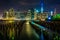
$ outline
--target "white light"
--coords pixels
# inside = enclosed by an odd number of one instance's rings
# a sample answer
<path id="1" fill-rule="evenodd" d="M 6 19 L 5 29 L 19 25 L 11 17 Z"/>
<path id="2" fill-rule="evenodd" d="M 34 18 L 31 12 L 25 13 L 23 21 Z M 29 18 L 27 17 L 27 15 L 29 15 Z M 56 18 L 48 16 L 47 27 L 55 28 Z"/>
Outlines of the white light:
<path id="1" fill-rule="evenodd" d="M 53 11 L 51 11 L 51 17 L 53 15 Z"/>
<path id="2" fill-rule="evenodd" d="M 41 3 L 41 12 L 42 14 L 44 10 L 43 6 L 43 3 Z"/>
<path id="3" fill-rule="evenodd" d="M 41 13 L 43 13 L 43 7 L 41 7 Z"/>

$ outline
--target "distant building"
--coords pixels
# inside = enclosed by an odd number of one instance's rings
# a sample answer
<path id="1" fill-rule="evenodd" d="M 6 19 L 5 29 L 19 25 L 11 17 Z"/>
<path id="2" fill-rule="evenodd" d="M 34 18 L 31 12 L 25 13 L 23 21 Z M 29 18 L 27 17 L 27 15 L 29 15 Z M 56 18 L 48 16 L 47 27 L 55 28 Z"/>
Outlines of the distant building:
<path id="1" fill-rule="evenodd" d="M 37 14 L 36 9 L 34 9 L 34 20 L 37 20 L 38 15 Z"/>
<path id="2" fill-rule="evenodd" d="M 9 17 L 14 17 L 15 16 L 15 12 L 13 8 L 9 9 L 9 15 L 8 13 Z"/>
<path id="3" fill-rule="evenodd" d="M 56 9 L 55 7 L 54 14 L 55 16 L 57 12 L 56 13 Z"/>
<path id="4" fill-rule="evenodd" d="M 54 16 L 52 15 L 54 14 L 52 10 L 50 13 L 50 16 Z"/>
<path id="5" fill-rule="evenodd" d="M 43 21 L 47 20 L 45 19 L 48 18 L 48 12 L 46 12 L 42 14 L 41 12 L 38 16 L 38 19 L 42 21 Z"/>
<path id="6" fill-rule="evenodd" d="M 3 18 L 10 18 L 15 17 L 15 12 L 13 8 L 12 8 L 7 11 L 5 10 L 3 14 Z"/>
<path id="7" fill-rule="evenodd" d="M 32 20 L 31 17 L 31 10 L 28 10 L 27 14 L 25 19 L 28 20 Z"/>
<path id="8" fill-rule="evenodd" d="M 34 10 L 35 9 L 31 8 L 31 18 L 34 19 Z"/>
<path id="9" fill-rule="evenodd" d="M 3 18 L 7 18 L 8 16 L 8 11 L 6 9 L 3 13 Z"/>
<path id="10" fill-rule="evenodd" d="M 44 10 L 43 6 L 43 3 L 41 3 L 41 12 L 42 14 Z"/>
<path id="11" fill-rule="evenodd" d="M 20 18 L 21 14 L 19 11 L 15 11 L 15 18 Z"/>

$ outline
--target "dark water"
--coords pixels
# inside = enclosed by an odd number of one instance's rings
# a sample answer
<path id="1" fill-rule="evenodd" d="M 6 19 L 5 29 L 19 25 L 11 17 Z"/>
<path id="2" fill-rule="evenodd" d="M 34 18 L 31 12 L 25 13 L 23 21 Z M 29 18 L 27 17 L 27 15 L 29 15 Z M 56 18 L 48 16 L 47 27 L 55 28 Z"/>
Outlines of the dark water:
<path id="1" fill-rule="evenodd" d="M 30 24 L 29 21 L 15 21 L 11 23 L 6 23 L 5 21 L 1 21 L 0 24 L 0 40 L 59 40 L 60 38 L 60 37 L 57 33 L 55 34 L 52 33 L 47 31 L 43 31 L 42 29 L 42 32 L 40 28 L 37 28 L 37 26 Z"/>

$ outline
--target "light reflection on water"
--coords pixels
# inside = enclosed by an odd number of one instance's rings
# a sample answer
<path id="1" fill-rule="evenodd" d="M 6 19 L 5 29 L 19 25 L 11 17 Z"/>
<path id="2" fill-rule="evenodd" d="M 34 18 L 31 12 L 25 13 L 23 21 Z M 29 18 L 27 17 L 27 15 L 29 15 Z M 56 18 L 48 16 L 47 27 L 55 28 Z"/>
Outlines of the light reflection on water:
<path id="1" fill-rule="evenodd" d="M 31 34 L 36 35 L 39 38 L 39 35 L 37 34 L 34 29 L 33 30 L 29 22 L 29 21 L 26 21 L 26 25 L 24 27 L 26 27 L 26 32 L 28 34 L 28 36 L 31 36 Z M 7 31 L 10 32 L 8 33 L 9 34 L 9 36 L 11 39 L 14 40 L 14 37 L 15 37 L 15 32 L 16 31 L 14 26 L 12 26 L 13 23 L 11 25 L 9 24 L 10 26 L 7 25 L 7 27 L 11 27 L 9 28 L 9 31 L 7 30 Z M 41 40 L 44 40 L 44 35 L 43 35 L 43 32 L 41 31 L 40 38 Z M 45 27 L 42 26 L 39 26 L 38 24 L 39 28 L 41 28 L 44 29 Z M 2 30 L 4 30 L 3 28 Z M 18 23 L 17 23 L 18 24 Z M 33 23 L 34 24 L 34 23 Z M 37 24 L 36 24 L 37 25 Z M 6 25 L 5 26 L 6 26 Z M 3 32 L 4 33 L 4 32 Z M 10 33 L 10 34 L 9 33 Z"/>

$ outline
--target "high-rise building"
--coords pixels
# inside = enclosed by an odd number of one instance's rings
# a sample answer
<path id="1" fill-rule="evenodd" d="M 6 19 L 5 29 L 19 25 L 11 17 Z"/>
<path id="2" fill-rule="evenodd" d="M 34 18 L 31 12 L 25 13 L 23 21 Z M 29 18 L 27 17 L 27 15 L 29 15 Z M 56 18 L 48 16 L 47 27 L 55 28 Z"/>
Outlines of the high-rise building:
<path id="1" fill-rule="evenodd" d="M 46 17 L 47 19 L 46 13 L 41 14 L 43 13 L 41 13 L 39 19 L 39 20 L 44 21 L 45 21 Z"/>
<path id="2" fill-rule="evenodd" d="M 43 3 L 41 3 L 41 12 L 42 14 L 44 9 L 43 8 Z"/>
<path id="3" fill-rule="evenodd" d="M 21 14 L 19 11 L 15 11 L 15 18 L 20 18 Z"/>
<path id="4" fill-rule="evenodd" d="M 32 20 L 31 17 L 31 10 L 28 10 L 27 14 L 25 19 L 28 20 Z"/>
<path id="5" fill-rule="evenodd" d="M 13 8 L 12 8 L 10 9 L 9 10 L 9 17 L 14 17 L 15 16 L 15 12 Z"/>
<path id="6" fill-rule="evenodd" d="M 31 19 L 34 19 L 34 10 L 35 9 L 31 8 Z"/>
<path id="7" fill-rule="evenodd" d="M 54 10 L 54 15 L 56 15 L 56 7 Z"/>
<path id="8" fill-rule="evenodd" d="M 44 7 L 43 9 L 44 4 L 43 0 L 41 0 L 40 5 L 41 3 L 41 13 L 43 13 L 44 9 Z"/>
<path id="9" fill-rule="evenodd" d="M 8 13 L 9 13 L 6 9 L 3 14 L 3 18 L 8 18 Z"/>
<path id="10" fill-rule="evenodd" d="M 3 16 L 3 18 L 8 19 L 14 19 L 15 17 L 15 13 L 13 8 L 11 9 L 8 10 L 10 11 L 6 11 L 5 9 Z"/>
<path id="11" fill-rule="evenodd" d="M 37 16 L 38 18 L 37 13 L 38 12 L 35 8 L 34 10 L 34 20 L 37 20 Z"/>
<path id="12" fill-rule="evenodd" d="M 51 11 L 50 14 L 50 16 L 53 16 L 53 11 Z"/>

